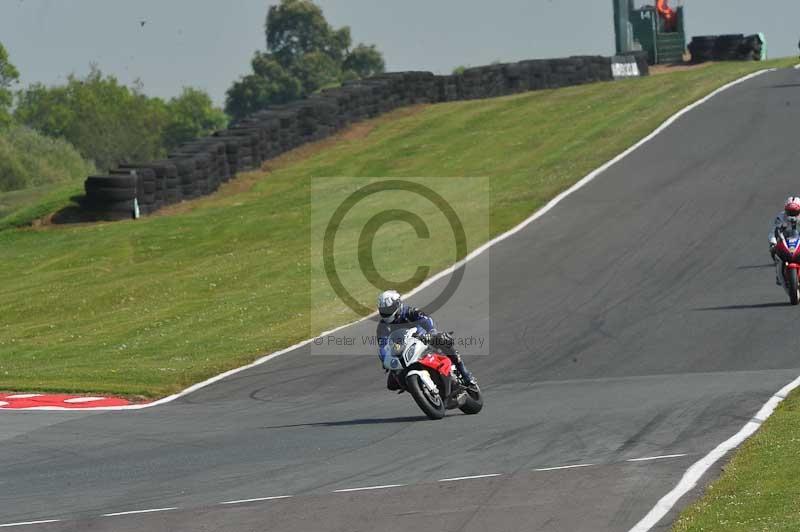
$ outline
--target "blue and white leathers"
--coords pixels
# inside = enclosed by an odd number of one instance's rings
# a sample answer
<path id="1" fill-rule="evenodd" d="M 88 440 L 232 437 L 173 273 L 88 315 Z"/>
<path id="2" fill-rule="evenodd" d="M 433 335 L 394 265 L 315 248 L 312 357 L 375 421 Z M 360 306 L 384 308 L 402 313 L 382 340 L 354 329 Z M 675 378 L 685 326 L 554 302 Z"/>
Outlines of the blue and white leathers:
<path id="1" fill-rule="evenodd" d="M 376 334 L 379 348 L 379 354 L 382 364 L 391 351 L 389 344 L 389 336 L 394 330 L 401 329 L 408 329 L 415 326 L 427 333 L 435 333 L 436 329 L 434 320 L 422 311 L 416 308 L 401 303 L 401 308 L 392 321 L 388 323 L 381 321 L 378 325 Z"/>

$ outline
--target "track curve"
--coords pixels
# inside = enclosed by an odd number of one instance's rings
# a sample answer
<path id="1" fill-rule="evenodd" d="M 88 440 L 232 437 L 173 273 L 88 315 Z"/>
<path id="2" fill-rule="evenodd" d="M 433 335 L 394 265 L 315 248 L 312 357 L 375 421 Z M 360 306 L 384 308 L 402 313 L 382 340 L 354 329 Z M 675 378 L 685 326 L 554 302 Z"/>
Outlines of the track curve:
<path id="1" fill-rule="evenodd" d="M 690 113 L 537 221 L 469 263 L 474 275 L 489 278 L 491 319 L 478 323 L 461 322 L 458 297 L 436 314 L 444 328 L 490 335 L 493 355 L 469 360 L 486 392 L 486 406 L 479 416 L 450 415 L 442 422 L 426 422 L 408 397 L 386 393 L 376 360 L 310 356 L 307 348 L 245 371 L 160 408 L 122 413 L 10 413 L 0 416 L 0 524 L 56 519 L 61 522 L 25 525 L 25 530 L 406 530 L 418 527 L 465 531 L 491 530 L 592 531 L 628 530 L 676 483 L 688 465 L 736 432 L 774 392 L 800 374 L 793 338 L 781 333 L 792 328 L 797 318 L 774 283 L 765 240 L 767 224 L 785 195 L 797 192 L 796 124 L 800 122 L 800 71 L 786 70 L 760 76 L 726 91 Z M 372 334 L 371 324 L 358 324 L 352 332 Z M 427 290 L 411 301 L 424 306 Z"/>

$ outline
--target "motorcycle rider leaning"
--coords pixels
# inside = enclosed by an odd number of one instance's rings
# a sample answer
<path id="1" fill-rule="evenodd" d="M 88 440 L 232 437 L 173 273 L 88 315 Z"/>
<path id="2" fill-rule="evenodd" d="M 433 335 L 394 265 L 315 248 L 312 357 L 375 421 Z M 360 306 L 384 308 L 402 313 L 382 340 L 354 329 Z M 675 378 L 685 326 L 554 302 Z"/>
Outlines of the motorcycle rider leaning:
<path id="1" fill-rule="evenodd" d="M 790 196 L 785 203 L 783 211 L 779 212 L 774 221 L 773 227 L 769 235 L 770 254 L 776 265 L 776 285 L 783 286 L 783 266 L 782 261 L 775 255 L 775 247 L 777 243 L 779 233 L 785 233 L 789 228 L 797 227 L 798 221 L 800 221 L 800 197 Z"/>
<path id="2" fill-rule="evenodd" d="M 452 338 L 446 333 L 437 332 L 434 320 L 422 311 L 404 304 L 399 293 L 394 290 L 387 290 L 378 295 L 377 305 L 380 319 L 377 329 L 377 336 L 380 359 L 382 363 L 386 356 L 391 356 L 391 347 L 389 343 L 389 337 L 392 331 L 399 329 L 406 329 L 415 326 L 428 332 L 420 338 L 427 344 L 436 346 L 441 352 L 452 360 L 468 385 L 475 385 L 477 382 L 465 365 L 461 357 L 454 347 Z M 388 389 L 393 391 L 401 389 L 393 373 L 389 373 L 387 384 Z"/>

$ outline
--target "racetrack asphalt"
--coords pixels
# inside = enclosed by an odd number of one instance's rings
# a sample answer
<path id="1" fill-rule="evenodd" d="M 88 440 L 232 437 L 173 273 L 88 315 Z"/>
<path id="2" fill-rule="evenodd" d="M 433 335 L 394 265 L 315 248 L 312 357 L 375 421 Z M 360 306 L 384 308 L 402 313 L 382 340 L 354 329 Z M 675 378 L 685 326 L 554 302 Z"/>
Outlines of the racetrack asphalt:
<path id="1" fill-rule="evenodd" d="M 531 225 L 467 264 L 472 277 L 489 283 L 489 301 L 472 302 L 464 289 L 435 315 L 442 329 L 490 336 L 491 356 L 467 358 L 483 387 L 487 405 L 478 416 L 451 412 L 440 422 L 427 421 L 408 396 L 388 393 L 376 357 L 311 356 L 307 346 L 160 407 L 131 412 L 0 412 L 0 524 L 60 520 L 9 529 L 52 531 L 214 531 L 404 531 L 424 528 L 448 531 L 626 531 L 678 482 L 687 467 L 740 429 L 771 395 L 800 374 L 794 329 L 798 312 L 775 284 L 766 239 L 770 223 L 786 195 L 800 193 L 797 125 L 800 121 L 800 72 L 789 69 L 762 75 L 725 91 L 688 114 Z M 462 306 L 490 304 L 488 320 L 464 322 Z M 440 290 L 445 278 L 410 300 L 421 307 Z M 344 332 L 373 334 L 369 321 Z M 655 530 L 668 530 L 677 508 Z M 684 505 L 701 492 L 696 489 L 680 502 Z"/>

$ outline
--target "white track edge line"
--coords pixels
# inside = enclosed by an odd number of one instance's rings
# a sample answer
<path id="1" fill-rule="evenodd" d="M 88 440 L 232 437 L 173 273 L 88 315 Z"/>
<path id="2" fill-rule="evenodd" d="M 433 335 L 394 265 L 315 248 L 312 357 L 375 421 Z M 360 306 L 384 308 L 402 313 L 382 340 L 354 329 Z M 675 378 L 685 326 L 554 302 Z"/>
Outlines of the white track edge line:
<path id="1" fill-rule="evenodd" d="M 683 453 L 679 454 L 675 454 L 654 456 L 630 459 L 626 460 L 626 462 L 639 462 L 659 460 L 666 459 L 684 457 L 688 455 L 687 453 Z"/>
<path id="2" fill-rule="evenodd" d="M 366 487 L 350 488 L 334 490 L 333 493 L 341 493 L 363 491 L 376 490 L 394 488 L 407 486 L 404 484 L 389 484 L 391 485 L 370 486 Z"/>
<path id="3" fill-rule="evenodd" d="M 500 476 L 503 474 L 498 473 L 496 474 L 486 474 L 469 476 L 448 478 L 438 480 L 438 482 L 451 482 L 464 480 L 468 480 L 488 478 Z"/>
<path id="4" fill-rule="evenodd" d="M 720 444 L 709 453 L 691 466 L 684 474 L 678 484 L 669 492 L 659 500 L 656 504 L 629 532 L 647 532 L 659 523 L 673 508 L 684 495 L 696 486 L 704 474 L 718 461 L 729 452 L 736 448 L 752 435 L 772 414 L 780 403 L 794 390 L 800 387 L 800 376 L 780 390 L 767 401 L 751 420 L 742 427 L 739 432 Z"/>
<path id="5" fill-rule="evenodd" d="M 403 296 L 410 297 L 451 273 L 495 245 L 507 239 L 526 228 L 530 224 L 546 214 L 567 197 L 582 188 L 608 169 L 660 134 L 682 116 L 728 89 L 763 74 L 776 71 L 777 67 L 754 72 L 726 84 L 693 103 L 680 110 L 666 120 L 652 132 L 618 155 L 593 171 L 553 198 L 544 206 L 519 224 L 477 248 L 460 261 L 434 275 Z M 314 339 L 331 334 L 369 319 L 377 313 L 374 313 L 360 319 L 321 333 L 313 338 L 307 339 L 293 345 L 260 358 L 249 364 L 233 369 L 191 386 L 177 393 L 147 404 L 110 407 L 92 407 L 80 409 L 80 411 L 103 411 L 136 410 L 154 407 L 168 403 L 206 387 L 230 376 L 263 364 L 273 359 L 310 344 Z M 69 409 L 61 407 L 35 407 L 36 410 L 56 411 Z M 0 411 L 24 411 L 33 409 L 4 409 Z"/>
<path id="6" fill-rule="evenodd" d="M 588 464 L 582 464 L 561 466 L 544 468 L 537 468 L 532 471 L 538 472 L 542 472 L 562 470 L 580 468 L 590 467 L 596 464 L 586 463 Z"/>
<path id="7" fill-rule="evenodd" d="M 23 522 L 0 524 L 0 528 L 24 526 L 42 524 L 62 522 L 58 519 L 53 519 L 51 520 L 44 520 Z"/>
<path id="8" fill-rule="evenodd" d="M 107 517 L 124 516 L 129 515 L 150 513 L 170 511 L 179 509 L 176 507 L 166 507 L 164 508 L 159 508 L 139 510 L 128 511 L 103 514 L 102 517 Z"/>
<path id="9" fill-rule="evenodd" d="M 221 502 L 217 504 L 224 505 L 230 505 L 241 504 L 245 503 L 266 501 L 282 499 L 292 498 L 292 495 L 285 495 L 281 496 L 273 496 L 256 498 L 236 500 Z"/>

